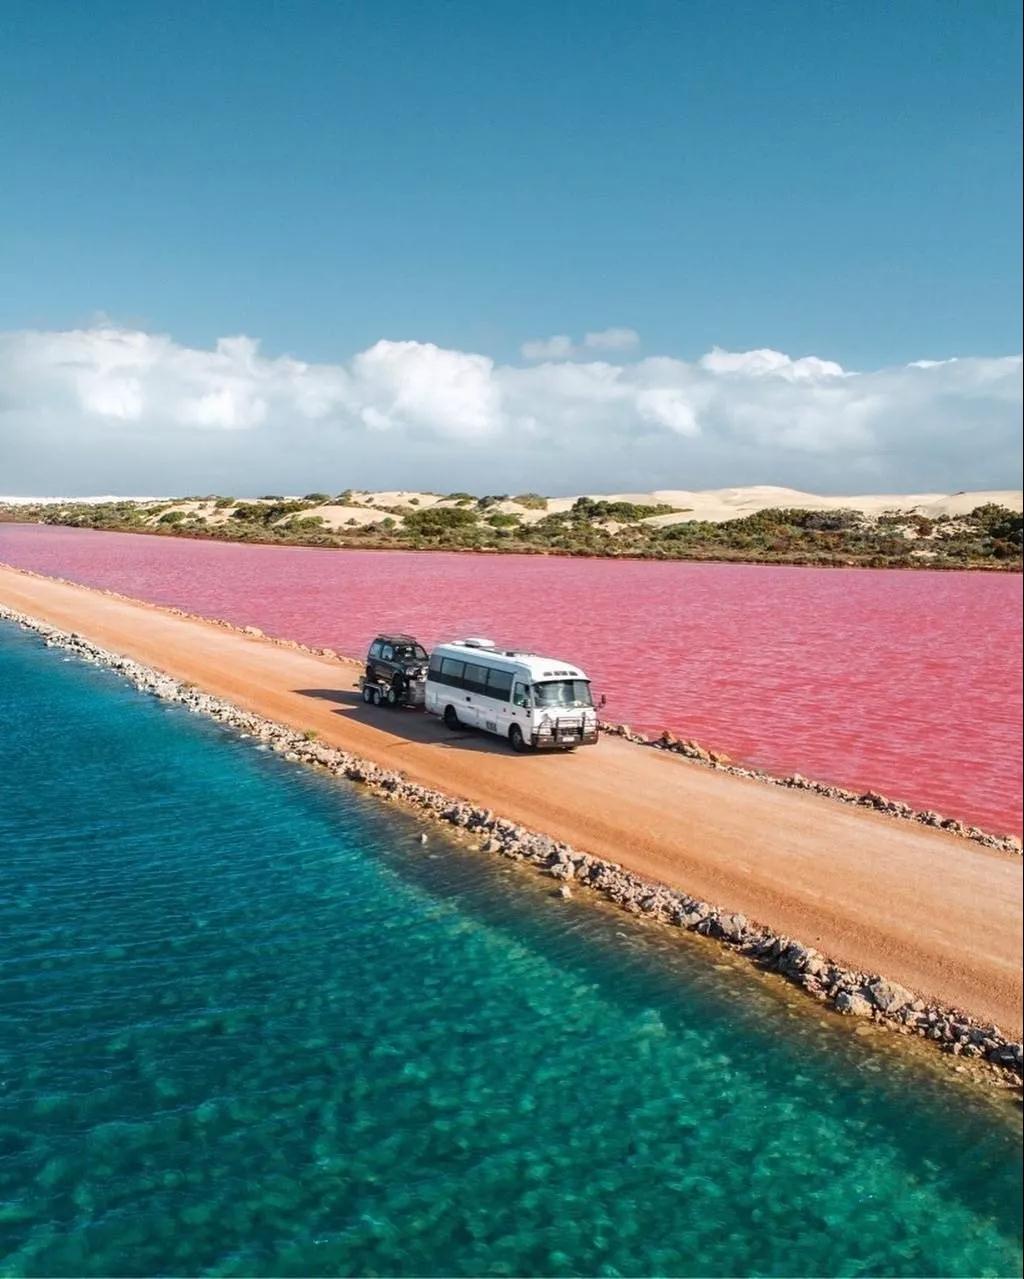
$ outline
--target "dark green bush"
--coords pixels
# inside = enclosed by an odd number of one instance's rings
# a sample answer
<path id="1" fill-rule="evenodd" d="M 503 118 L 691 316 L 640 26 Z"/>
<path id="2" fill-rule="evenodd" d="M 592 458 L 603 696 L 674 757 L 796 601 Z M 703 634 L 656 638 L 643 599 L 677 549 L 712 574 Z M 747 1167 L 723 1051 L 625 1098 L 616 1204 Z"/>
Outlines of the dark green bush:
<path id="1" fill-rule="evenodd" d="M 422 510 L 410 511 L 404 518 L 404 529 L 411 533 L 436 536 L 449 532 L 467 529 L 476 525 L 479 518 L 476 511 L 460 507 L 433 507 Z"/>
<path id="2" fill-rule="evenodd" d="M 658 515 L 673 513 L 678 509 L 666 504 L 639 504 L 623 501 L 610 501 L 581 497 L 575 501 L 571 510 L 574 517 L 591 520 L 598 519 L 611 519 L 624 522 L 635 522 Z"/>
<path id="3" fill-rule="evenodd" d="M 977 523 L 985 534 L 994 539 L 1008 542 L 1019 548 L 1022 546 L 1022 530 L 1024 530 L 1024 515 L 997 504 L 990 503 L 975 508 L 971 513 L 970 518 Z"/>

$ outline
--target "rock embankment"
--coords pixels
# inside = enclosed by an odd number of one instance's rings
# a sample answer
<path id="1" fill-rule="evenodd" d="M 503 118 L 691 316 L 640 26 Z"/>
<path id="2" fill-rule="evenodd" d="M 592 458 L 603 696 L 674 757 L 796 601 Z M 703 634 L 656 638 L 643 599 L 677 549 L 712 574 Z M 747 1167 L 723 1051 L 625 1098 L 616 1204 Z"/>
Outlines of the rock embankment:
<path id="1" fill-rule="evenodd" d="M 601 722 L 601 730 L 635 744 L 681 755 L 696 763 L 765 784 L 808 791 L 832 800 L 874 810 L 888 816 L 940 829 L 990 848 L 1021 855 L 1023 842 L 1013 835 L 996 835 L 954 818 L 946 817 L 932 810 L 916 810 L 906 803 L 888 798 L 872 790 L 860 792 L 806 778 L 798 773 L 780 777 L 757 769 L 735 764 L 728 755 L 708 749 L 693 740 L 682 739 L 667 731 L 653 737 L 634 731 L 629 725 Z"/>
<path id="2" fill-rule="evenodd" d="M 342 750 L 335 749 L 119 655 L 100 648 L 75 633 L 67 633 L 0 605 L 0 615 L 40 634 L 48 646 L 60 648 L 85 661 L 115 670 L 141 691 L 211 717 L 268 746 L 289 761 L 312 766 L 364 786 L 383 799 L 405 803 L 427 817 L 467 833 L 480 850 L 529 865 L 558 882 L 560 895 L 571 898 L 574 889 L 590 890 L 632 914 L 705 936 L 781 975 L 839 1014 L 864 1018 L 931 1041 L 943 1051 L 990 1066 L 1004 1082 L 1018 1083 L 1024 1073 L 1022 1043 L 1010 1041 L 997 1026 L 979 1022 L 964 1012 L 928 1002 L 877 974 L 846 969 L 817 951 L 740 915 L 634 874 L 618 864 L 590 855 L 472 804 L 412 782 L 402 775 Z"/>

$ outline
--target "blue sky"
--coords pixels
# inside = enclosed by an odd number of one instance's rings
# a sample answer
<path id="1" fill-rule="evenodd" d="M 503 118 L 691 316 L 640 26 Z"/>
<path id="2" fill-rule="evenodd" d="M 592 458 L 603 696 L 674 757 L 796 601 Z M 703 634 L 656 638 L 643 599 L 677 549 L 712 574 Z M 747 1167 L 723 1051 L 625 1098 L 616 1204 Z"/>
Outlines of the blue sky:
<path id="1" fill-rule="evenodd" d="M 220 337 L 243 333 L 261 341 L 264 354 L 339 363 L 383 340 L 428 343 L 515 364 L 522 342 L 621 326 L 640 333 L 634 355 L 694 361 L 717 345 L 735 353 L 764 348 L 871 371 L 922 359 L 1010 356 L 1020 351 L 1020 9 L 1004 0 L 846 3 L 560 0 L 463 3 L 219 0 L 214 3 L 5 0 L 0 9 L 0 332 L 75 330 L 105 315 L 119 329 L 168 335 L 185 348 L 211 349 Z"/>
<path id="2" fill-rule="evenodd" d="M 733 349 L 767 346 L 859 366 L 1019 350 L 1019 5 L 1007 3 L 602 3 L 500 3 L 135 2 L 7 0 L 2 9 L 3 179 L 1 328 L 68 328 L 100 311 L 200 345 L 237 330 L 258 334 L 269 348 L 329 360 L 385 337 L 419 339 L 508 357 L 532 335 L 629 324 L 656 350 L 696 357 L 715 343 Z"/>

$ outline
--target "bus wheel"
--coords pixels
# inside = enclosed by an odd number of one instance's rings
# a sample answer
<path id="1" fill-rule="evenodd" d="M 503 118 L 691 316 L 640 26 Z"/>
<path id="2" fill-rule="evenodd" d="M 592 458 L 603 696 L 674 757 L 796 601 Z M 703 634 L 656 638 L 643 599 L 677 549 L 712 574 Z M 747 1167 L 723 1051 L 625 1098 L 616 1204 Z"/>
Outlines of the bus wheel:
<path id="1" fill-rule="evenodd" d="M 509 734 L 509 741 L 513 749 L 517 752 L 523 753 L 529 748 L 519 724 L 514 724 L 510 727 Z"/>
<path id="2" fill-rule="evenodd" d="M 461 725 L 457 713 L 453 705 L 447 705 L 444 710 L 443 719 L 444 723 L 449 730 L 457 730 Z"/>

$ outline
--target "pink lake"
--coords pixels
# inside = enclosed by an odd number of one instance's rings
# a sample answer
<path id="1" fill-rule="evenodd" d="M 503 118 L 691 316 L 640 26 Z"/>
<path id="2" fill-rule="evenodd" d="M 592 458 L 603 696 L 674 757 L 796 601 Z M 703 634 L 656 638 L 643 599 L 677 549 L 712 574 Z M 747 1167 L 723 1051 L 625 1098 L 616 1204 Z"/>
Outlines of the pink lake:
<path id="1" fill-rule="evenodd" d="M 1022 596 L 1020 575 L 955 572 L 853 570 L 249 546 L 0 523 L 0 561 L 261 629 L 275 635 L 360 656 L 376 629 L 412 630 L 425 644 L 462 634 L 482 634 L 579 662 L 608 699 L 606 716 L 649 731 L 668 728 L 757 766 L 869 789 L 1000 831 L 1021 831 Z"/>

